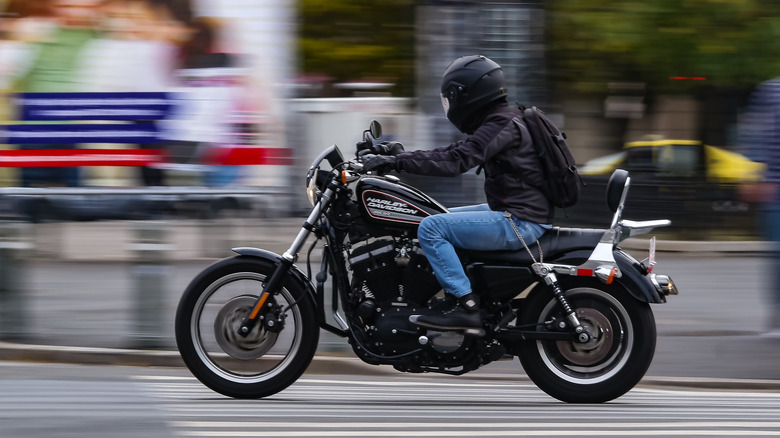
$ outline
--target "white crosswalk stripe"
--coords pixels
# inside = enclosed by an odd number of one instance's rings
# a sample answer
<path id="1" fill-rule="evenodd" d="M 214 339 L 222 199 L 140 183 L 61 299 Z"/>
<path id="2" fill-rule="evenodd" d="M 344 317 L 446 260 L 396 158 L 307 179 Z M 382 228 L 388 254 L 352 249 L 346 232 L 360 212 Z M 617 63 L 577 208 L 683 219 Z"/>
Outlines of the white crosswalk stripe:
<path id="1" fill-rule="evenodd" d="M 363 436 L 387 437 L 532 436 L 665 436 L 780 436 L 780 394 L 770 393 L 655 389 L 639 387 L 616 401 L 598 405 L 575 405 L 558 402 L 527 382 L 398 376 L 375 381 L 370 377 L 360 380 L 342 376 L 305 376 L 285 391 L 263 400 L 233 400 L 214 393 L 192 377 L 138 376 L 136 380 L 146 393 L 160 400 L 168 426 L 178 436 L 201 437 L 296 437 Z"/>

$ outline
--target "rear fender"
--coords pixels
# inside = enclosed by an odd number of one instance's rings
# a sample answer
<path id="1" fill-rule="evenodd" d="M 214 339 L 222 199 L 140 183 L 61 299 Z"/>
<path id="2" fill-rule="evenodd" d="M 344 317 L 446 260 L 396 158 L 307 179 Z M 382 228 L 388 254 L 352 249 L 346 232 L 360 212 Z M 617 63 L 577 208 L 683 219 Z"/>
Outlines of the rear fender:
<path id="1" fill-rule="evenodd" d="M 620 250 L 615 250 L 613 254 L 622 275 L 615 281 L 622 286 L 635 298 L 640 301 L 648 303 L 665 303 L 665 298 L 661 297 L 650 279 L 646 274 L 638 261 L 628 254 Z"/>
<path id="2" fill-rule="evenodd" d="M 239 247 L 237 248 L 233 248 L 232 251 L 242 256 L 263 259 L 277 264 L 281 262 L 282 256 L 270 251 L 258 248 L 246 247 Z M 316 305 L 315 294 L 315 289 L 307 277 L 297 266 L 293 264 L 288 273 L 289 277 L 294 281 L 298 282 L 307 292 L 307 294 L 313 301 Z"/>

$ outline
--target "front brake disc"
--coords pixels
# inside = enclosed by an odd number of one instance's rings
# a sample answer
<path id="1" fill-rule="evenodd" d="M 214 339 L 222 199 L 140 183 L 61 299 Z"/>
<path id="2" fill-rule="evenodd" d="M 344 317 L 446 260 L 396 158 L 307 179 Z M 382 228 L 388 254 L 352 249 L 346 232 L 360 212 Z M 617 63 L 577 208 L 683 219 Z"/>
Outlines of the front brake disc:
<path id="1" fill-rule="evenodd" d="M 239 335 L 238 331 L 244 319 L 252 310 L 257 302 L 257 297 L 248 295 L 241 295 L 231 299 L 219 310 L 214 322 L 214 331 L 217 343 L 225 353 L 236 359 L 243 360 L 251 360 L 259 358 L 269 351 L 276 341 L 278 333 L 269 332 L 264 329 L 264 324 L 257 323 L 246 337 Z"/>

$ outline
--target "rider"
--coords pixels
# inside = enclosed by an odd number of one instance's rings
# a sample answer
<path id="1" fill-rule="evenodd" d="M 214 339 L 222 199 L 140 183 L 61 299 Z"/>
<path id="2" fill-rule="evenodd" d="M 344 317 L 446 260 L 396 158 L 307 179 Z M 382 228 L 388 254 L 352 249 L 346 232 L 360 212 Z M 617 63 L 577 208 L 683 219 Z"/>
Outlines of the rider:
<path id="1" fill-rule="evenodd" d="M 553 218 L 554 209 L 545 195 L 538 189 L 543 183 L 543 172 L 528 131 L 521 121 L 521 110 L 507 103 L 505 81 L 502 69 L 497 63 L 484 56 L 473 55 L 459 58 L 452 62 L 444 73 L 441 85 L 441 101 L 447 117 L 462 133 L 469 134 L 466 138 L 450 145 L 430 150 L 405 151 L 401 143 L 385 143 L 374 146 L 374 153 L 361 155 L 365 170 L 389 168 L 416 174 L 446 176 L 456 176 L 478 166 L 483 167 L 486 174 L 484 188 L 488 203 L 449 209 L 449 213 L 435 215 L 424 218 L 418 227 L 418 240 L 435 273 L 436 277 L 446 292 L 457 298 L 455 304 L 441 314 L 412 316 L 410 320 L 420 326 L 446 330 L 461 330 L 475 334 L 481 333 L 482 320 L 479 311 L 479 296 L 473 291 L 455 248 L 471 250 L 518 250 L 534 242 L 549 228 Z"/>

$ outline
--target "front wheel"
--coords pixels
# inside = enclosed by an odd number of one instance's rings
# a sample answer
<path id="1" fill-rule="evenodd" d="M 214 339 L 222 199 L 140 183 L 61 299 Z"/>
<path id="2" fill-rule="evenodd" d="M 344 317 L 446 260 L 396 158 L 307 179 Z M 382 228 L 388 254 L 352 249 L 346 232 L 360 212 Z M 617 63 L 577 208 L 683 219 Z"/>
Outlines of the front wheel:
<path id="1" fill-rule="evenodd" d="M 563 401 L 573 403 L 601 403 L 620 397 L 636 385 L 641 379 L 651 363 L 655 351 L 656 335 L 655 321 L 649 304 L 638 301 L 620 288 L 595 283 L 592 287 L 576 287 L 566 290 L 565 295 L 581 323 L 591 335 L 591 339 L 586 343 L 567 341 L 542 340 L 525 342 L 521 345 L 519 358 L 526 373 L 537 386 L 551 396 Z M 523 305 L 519 319 L 525 324 L 536 324 L 537 329 L 554 329 L 553 324 L 565 319 L 553 294 L 546 288 L 536 289 Z"/>
<path id="2" fill-rule="evenodd" d="M 175 323 L 176 341 L 183 360 L 194 376 L 211 389 L 227 396 L 238 398 L 261 398 L 277 393 L 290 385 L 305 371 L 312 359 L 317 347 L 319 332 L 313 300 L 308 296 L 304 285 L 288 277 L 279 292 L 267 300 L 260 315 L 264 317 L 245 338 L 237 333 L 244 318 L 252 310 L 265 283 L 274 272 L 275 264 L 266 260 L 239 256 L 221 261 L 209 267 L 193 280 L 185 291 L 178 306 Z M 283 322 L 282 326 L 265 323 L 272 317 Z"/>

